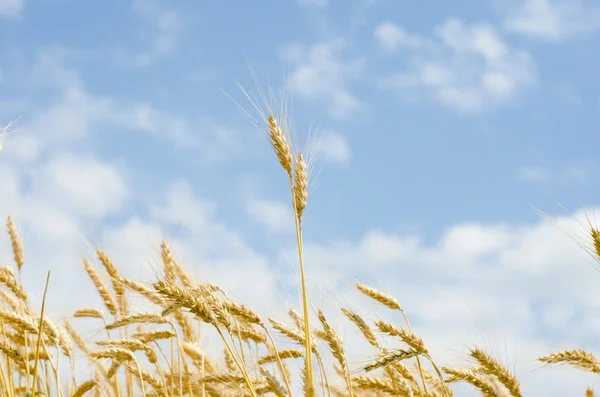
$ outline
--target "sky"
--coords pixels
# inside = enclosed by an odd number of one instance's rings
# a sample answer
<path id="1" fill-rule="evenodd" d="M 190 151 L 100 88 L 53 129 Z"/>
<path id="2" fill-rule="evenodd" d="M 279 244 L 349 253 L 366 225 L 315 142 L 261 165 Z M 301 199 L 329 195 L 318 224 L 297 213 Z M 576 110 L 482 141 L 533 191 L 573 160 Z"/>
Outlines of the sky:
<path id="1" fill-rule="evenodd" d="M 101 305 L 82 267 L 82 257 L 93 259 L 93 248 L 101 246 L 127 276 L 151 282 L 157 266 L 157 246 L 164 237 L 194 275 L 216 283 L 267 315 L 298 305 L 298 278 L 293 225 L 287 183 L 264 134 L 238 108 L 259 117 L 236 83 L 253 95 L 270 87 L 287 101 L 300 148 L 318 144 L 304 224 L 307 274 L 313 304 L 326 306 L 346 340 L 357 346 L 349 358 L 353 368 L 374 355 L 338 313 L 341 306 L 359 310 L 368 318 L 389 315 L 358 296 L 351 283 L 356 279 L 396 295 L 416 329 L 442 363 L 465 364 L 466 347 L 479 342 L 518 373 L 526 395 L 562 396 L 583 393 L 588 384 L 600 391 L 598 378 L 559 368 L 541 368 L 535 357 L 571 347 L 600 352 L 599 276 L 590 257 L 577 244 L 586 240 L 583 207 L 592 219 L 600 197 L 597 152 L 600 142 L 600 3 L 581 0 L 501 0 L 434 2 L 375 0 L 304 0 L 229 2 L 135 0 L 91 2 L 68 0 L 0 0 L 0 126 L 15 121 L 0 153 L 0 217 L 15 219 L 25 247 L 24 282 L 36 303 L 40 301 L 47 271 L 52 271 L 48 309 L 58 317 L 68 316 L 79 307 Z M 0 263 L 13 263 L 7 234 L 0 245 Z M 549 214 L 556 222 L 548 222 L 532 205 Z"/>

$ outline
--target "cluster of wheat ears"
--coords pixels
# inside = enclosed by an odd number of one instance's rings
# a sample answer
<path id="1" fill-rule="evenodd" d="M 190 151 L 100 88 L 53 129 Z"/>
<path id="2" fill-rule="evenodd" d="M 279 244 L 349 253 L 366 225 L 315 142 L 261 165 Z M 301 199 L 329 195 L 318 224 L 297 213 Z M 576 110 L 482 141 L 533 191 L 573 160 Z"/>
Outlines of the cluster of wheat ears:
<path id="1" fill-rule="evenodd" d="M 271 145 L 288 179 L 294 212 L 301 281 L 302 314 L 292 309 L 286 322 L 270 318 L 266 320 L 246 305 L 234 301 L 218 286 L 193 279 L 175 256 L 166 242 L 161 243 L 161 271 L 152 285 L 125 278 L 102 249 L 96 251 L 102 273 L 87 260 L 82 263 L 104 304 L 104 309 L 88 308 L 78 310 L 61 324 L 45 316 L 43 303 L 39 312 L 29 304 L 28 295 L 21 283 L 21 271 L 24 264 L 23 247 L 10 217 L 7 224 L 17 267 L 0 266 L 0 353 L 0 396 L 66 396 L 79 397 L 85 395 L 122 397 L 139 396 L 252 396 L 273 395 L 279 397 L 296 395 L 313 396 L 453 396 L 452 386 L 459 382 L 469 383 L 484 396 L 522 396 L 519 380 L 508 368 L 482 349 L 474 348 L 468 352 L 477 365 L 466 368 L 438 367 L 423 340 L 413 331 L 402 307 L 394 296 L 362 284 L 356 284 L 356 288 L 369 299 L 399 314 L 403 323 L 393 324 L 379 319 L 370 325 L 358 314 L 346 308 L 340 310 L 373 348 L 376 359 L 360 368 L 350 368 L 342 339 L 321 310 L 311 316 L 304 272 L 302 233 L 302 222 L 308 199 L 308 164 L 303 152 L 293 149 L 286 120 L 269 112 L 261 113 Z M 600 374 L 600 361 L 591 353 L 581 350 L 569 350 L 538 357 L 541 362 L 549 364 L 566 364 Z M 223 356 L 209 356 L 202 344 L 200 327 L 213 329 L 223 347 Z M 92 338 L 84 338 L 74 325 L 81 318 L 96 320 L 103 331 Z M 88 379 L 75 379 L 75 358 L 87 360 Z M 131 299 L 144 299 L 153 310 L 134 313 L 131 309 Z M 600 232 L 591 227 L 592 252 L 600 258 Z M 298 348 L 278 349 L 273 334 L 297 344 Z M 386 348 L 380 341 L 383 336 L 398 340 L 396 349 Z M 295 376 L 289 368 L 290 361 L 300 368 Z M 60 369 L 70 368 L 71 374 L 61 376 Z M 588 388 L 585 395 L 594 396 L 592 390 Z"/>

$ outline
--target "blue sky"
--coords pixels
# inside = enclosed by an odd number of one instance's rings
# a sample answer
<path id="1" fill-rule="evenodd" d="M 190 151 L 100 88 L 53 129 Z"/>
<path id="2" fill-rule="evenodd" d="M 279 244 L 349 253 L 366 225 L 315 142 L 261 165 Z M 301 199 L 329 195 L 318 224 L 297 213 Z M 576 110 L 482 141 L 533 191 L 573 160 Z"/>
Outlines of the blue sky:
<path id="1" fill-rule="evenodd" d="M 0 160 L 0 214 L 13 216 L 23 234 L 28 257 L 26 285 L 40 289 L 46 269 L 54 270 L 57 314 L 66 315 L 77 305 L 57 303 L 73 294 L 89 295 L 80 257 L 91 254 L 82 236 L 104 248 L 134 276 L 151 278 L 152 249 L 164 234 L 199 276 L 211 277 L 258 305 L 283 297 L 296 305 L 296 278 L 286 181 L 261 131 L 239 112 L 235 101 L 256 116 L 235 82 L 257 94 L 249 63 L 263 88 L 287 91 L 299 141 L 306 142 L 310 127 L 321 141 L 305 220 L 309 276 L 318 295 L 326 288 L 339 299 L 352 289 L 340 274 L 364 279 L 397 295 L 434 345 L 457 340 L 476 322 L 492 340 L 519 340 L 516 364 L 529 364 L 534 355 L 567 347 L 600 347 L 595 340 L 600 322 L 594 293 L 598 277 L 575 244 L 531 209 L 532 204 L 557 217 L 566 216 L 553 199 L 578 212 L 580 198 L 591 213 L 600 195 L 597 158 L 600 99 L 600 4 L 582 0 L 458 1 L 429 4 L 383 0 L 303 0 L 236 2 L 163 2 L 156 0 L 81 2 L 62 0 L 0 0 L 0 125 L 16 120 L 17 133 L 6 136 Z M 525 384 L 550 396 L 553 390 L 570 391 L 566 379 L 574 373 L 541 381 L 525 369 Z M 579 234 L 584 229 L 568 217 L 560 221 Z M 12 258 L 6 240 L 0 253 L 4 263 Z"/>

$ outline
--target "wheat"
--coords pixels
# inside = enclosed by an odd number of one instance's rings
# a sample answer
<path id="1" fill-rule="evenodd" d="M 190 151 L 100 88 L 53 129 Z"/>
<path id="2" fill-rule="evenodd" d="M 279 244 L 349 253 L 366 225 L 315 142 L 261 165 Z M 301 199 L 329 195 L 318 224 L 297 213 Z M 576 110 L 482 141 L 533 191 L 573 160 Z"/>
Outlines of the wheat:
<path id="1" fill-rule="evenodd" d="M 108 310 L 113 316 L 117 316 L 117 302 L 114 296 L 110 292 L 106 286 L 97 273 L 88 261 L 84 258 L 84 266 L 90 278 L 94 284 L 98 292 L 103 300 L 105 305 Z"/>
<path id="2" fill-rule="evenodd" d="M 493 383 L 474 370 L 468 369 L 460 369 L 444 367 L 443 370 L 447 373 L 453 377 L 445 381 L 449 383 L 461 380 L 469 383 L 478 388 L 482 392 L 485 397 L 494 397 L 499 396 Z"/>
<path id="3" fill-rule="evenodd" d="M 153 330 L 149 331 L 145 331 L 136 333 L 131 336 L 145 343 L 147 343 L 158 340 L 163 339 L 168 339 L 176 337 L 176 333 L 170 330 Z"/>
<path id="4" fill-rule="evenodd" d="M 281 350 L 277 353 L 266 355 L 261 357 L 257 360 L 257 364 L 262 365 L 273 362 L 277 361 L 277 357 L 284 359 L 294 359 L 298 358 L 303 357 L 302 351 L 295 349 L 284 349 L 286 350 Z"/>
<path id="5" fill-rule="evenodd" d="M 381 332 L 387 333 L 391 336 L 395 336 L 399 337 L 416 352 L 419 354 L 427 355 L 428 351 L 422 339 L 416 335 L 410 332 L 405 329 L 399 329 L 395 327 L 391 324 L 383 321 L 384 320 L 377 320 L 375 324 Z"/>
<path id="6" fill-rule="evenodd" d="M 365 295 L 378 302 L 384 305 L 393 310 L 403 311 L 403 310 L 398 301 L 392 296 L 386 293 L 377 290 L 371 287 L 367 286 L 363 284 L 357 283 L 356 285 L 357 289 Z"/>
<path id="7" fill-rule="evenodd" d="M 98 309 L 89 308 L 87 309 L 80 309 L 74 312 L 73 317 L 76 318 L 89 318 L 104 319 L 104 315 L 102 311 Z"/>
<path id="8" fill-rule="evenodd" d="M 405 350 L 399 350 L 387 352 L 382 354 L 381 357 L 365 366 L 364 369 L 365 371 L 369 372 L 379 368 L 383 368 L 391 364 L 414 357 L 419 353 L 411 349 Z"/>
<path id="9" fill-rule="evenodd" d="M 119 305 L 119 310 L 121 315 L 128 315 L 128 304 L 123 285 L 119 282 L 120 276 L 118 271 L 116 267 L 110 259 L 105 253 L 102 249 L 98 248 L 96 252 L 99 259 L 105 268 L 111 279 L 112 284 L 116 295 L 117 301 Z"/>
<path id="10" fill-rule="evenodd" d="M 15 263 L 17 264 L 19 272 L 21 272 L 22 267 L 24 264 L 24 253 L 23 247 L 11 217 L 8 217 L 7 226 L 9 233 L 14 256 Z"/>
<path id="11" fill-rule="evenodd" d="M 379 347 L 379 343 L 374 332 L 362 318 L 357 314 L 345 308 L 340 309 L 348 319 L 353 322 L 356 326 L 361 332 L 363 336 L 367 341 L 370 344 L 375 347 Z"/>
<path id="12" fill-rule="evenodd" d="M 103 350 L 95 351 L 90 353 L 90 357 L 97 359 L 108 358 L 113 359 L 120 362 L 133 360 L 136 358 L 131 351 L 127 349 L 121 348 L 109 348 Z"/>
<path id="13" fill-rule="evenodd" d="M 91 390 L 95 387 L 98 386 L 98 382 L 95 380 L 88 380 L 80 385 L 75 391 L 72 395 L 72 397 L 80 397 L 84 395 L 86 393 Z"/>
<path id="14" fill-rule="evenodd" d="M 580 349 L 573 350 L 568 350 L 539 357 L 538 360 L 549 364 L 557 364 L 566 363 L 593 373 L 600 373 L 600 362 L 593 354 Z"/>
<path id="15" fill-rule="evenodd" d="M 398 395 L 398 390 L 394 386 L 391 381 L 387 381 L 385 380 L 372 377 L 362 376 L 353 378 L 353 380 L 356 384 L 356 388 L 376 391 L 378 392 L 389 393 L 393 395 Z"/>
<path id="16" fill-rule="evenodd" d="M 0 267 L 0 283 L 4 283 L 9 290 L 20 300 L 27 303 L 27 294 L 23 287 L 17 280 L 12 269 L 2 266 L 4 267 Z M 18 305 L 19 307 L 22 305 Z"/>
<path id="17" fill-rule="evenodd" d="M 595 252 L 597 256 L 597 259 L 600 260 L 600 232 L 597 228 L 591 227 L 591 234 Z"/>
<path id="18" fill-rule="evenodd" d="M 590 387 L 589 386 L 586 390 L 586 397 L 594 397 L 595 395 L 592 388 Z"/>
<path id="19" fill-rule="evenodd" d="M 296 160 L 296 166 L 294 170 L 294 177 L 293 196 L 295 203 L 295 210 L 298 219 L 301 220 L 307 204 L 308 194 L 308 178 L 307 165 L 302 153 L 298 153 Z"/>
<path id="20" fill-rule="evenodd" d="M 288 138 L 283 132 L 274 116 L 271 113 L 268 117 L 268 127 L 271 144 L 282 167 L 287 173 L 290 179 L 292 178 L 292 166 L 293 158 Z"/>
<path id="21" fill-rule="evenodd" d="M 75 329 L 68 320 L 65 319 L 65 326 L 67 331 L 77 346 L 85 353 L 89 353 L 89 348 L 88 350 L 87 344 L 83 338 Z"/>
<path id="22" fill-rule="evenodd" d="M 124 316 L 118 319 L 113 322 L 106 325 L 106 329 L 108 330 L 126 326 L 133 324 L 149 323 L 160 324 L 168 323 L 168 319 L 163 316 L 159 313 L 147 312 L 131 314 L 130 315 Z"/>
<path id="23" fill-rule="evenodd" d="M 478 361 L 485 373 L 496 377 L 502 385 L 504 385 L 513 397 L 523 397 L 520 388 L 520 384 L 517 378 L 507 369 L 495 359 L 482 350 L 476 348 L 471 350 L 471 356 Z"/>

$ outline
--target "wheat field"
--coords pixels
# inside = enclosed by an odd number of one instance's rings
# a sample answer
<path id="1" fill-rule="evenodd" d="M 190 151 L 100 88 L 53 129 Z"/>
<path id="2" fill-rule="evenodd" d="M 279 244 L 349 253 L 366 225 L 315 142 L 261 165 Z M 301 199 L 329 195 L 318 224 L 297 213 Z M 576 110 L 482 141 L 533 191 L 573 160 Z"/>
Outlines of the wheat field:
<path id="1" fill-rule="evenodd" d="M 0 395 L 9 397 L 26 396 L 104 396 L 119 397 L 142 396 L 308 396 L 395 396 L 416 397 L 453 396 L 455 384 L 467 383 L 482 396 L 523 396 L 518 377 L 497 359 L 483 349 L 474 347 L 467 351 L 475 365 L 460 367 L 443 366 L 430 352 L 427 343 L 411 325 L 402 305 L 394 296 L 361 283 L 354 286 L 367 300 L 397 314 L 400 321 L 393 323 L 382 320 L 367 322 L 364 316 L 347 308 L 341 308 L 342 314 L 372 349 L 375 358 L 357 368 L 347 358 L 348 347 L 323 310 L 313 310 L 305 276 L 303 242 L 303 215 L 309 204 L 308 192 L 311 157 L 294 147 L 287 119 L 268 110 L 261 114 L 267 136 L 287 180 L 294 215 L 301 293 L 302 313 L 291 308 L 287 319 L 263 318 L 260 312 L 232 299 L 223 289 L 207 280 L 195 280 L 165 240 L 160 246 L 161 265 L 155 280 L 149 284 L 126 278 L 103 249 L 97 249 L 95 258 L 83 258 L 83 265 L 93 286 L 105 306 L 101 308 L 82 307 L 62 322 L 45 315 L 44 305 L 33 307 L 21 279 L 24 257 L 24 249 L 13 220 L 8 218 L 7 227 L 14 257 L 14 265 L 0 267 L 0 320 L 1 332 Z M 600 360 L 590 352 L 575 349 L 549 353 L 537 358 L 540 364 L 563 364 L 594 373 L 600 373 Z M 589 253 L 600 261 L 600 231 L 589 226 Z M 209 354 L 202 340 L 207 331 L 218 336 L 220 355 Z M 77 325 L 82 320 L 94 322 L 98 331 L 91 336 L 83 336 Z M 131 301 L 144 301 L 145 311 L 134 310 Z M 382 343 L 382 337 L 395 339 L 393 350 Z M 589 387 L 585 396 L 595 395 Z M 49 273 L 46 287 L 52 282 Z M 282 347 L 282 338 L 289 343 Z"/>

